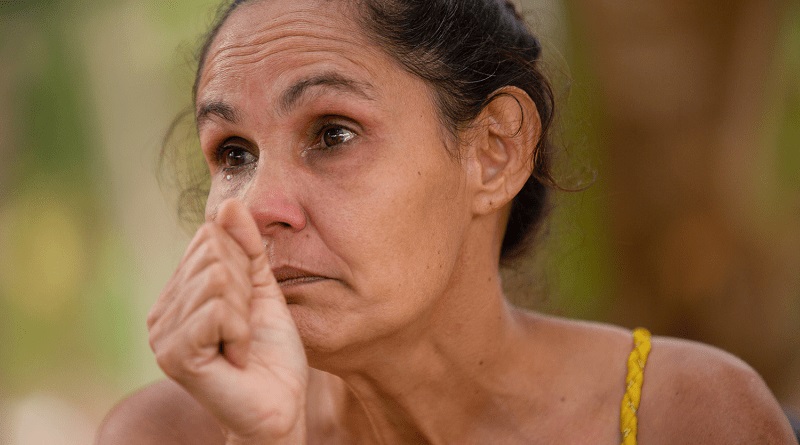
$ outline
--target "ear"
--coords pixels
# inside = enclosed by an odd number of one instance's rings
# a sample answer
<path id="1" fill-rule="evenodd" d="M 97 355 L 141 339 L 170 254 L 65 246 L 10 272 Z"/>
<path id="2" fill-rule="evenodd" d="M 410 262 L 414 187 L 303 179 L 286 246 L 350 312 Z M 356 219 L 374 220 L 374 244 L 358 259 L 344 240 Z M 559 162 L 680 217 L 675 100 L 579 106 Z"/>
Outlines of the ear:
<path id="1" fill-rule="evenodd" d="M 475 186 L 473 210 L 476 214 L 489 214 L 502 208 L 512 200 L 522 188 L 531 174 L 533 168 L 534 150 L 541 134 L 541 121 L 535 104 L 528 94 L 519 87 L 502 87 L 493 94 L 493 98 L 484 108 L 473 125 L 469 148 L 472 166 L 470 182 Z"/>

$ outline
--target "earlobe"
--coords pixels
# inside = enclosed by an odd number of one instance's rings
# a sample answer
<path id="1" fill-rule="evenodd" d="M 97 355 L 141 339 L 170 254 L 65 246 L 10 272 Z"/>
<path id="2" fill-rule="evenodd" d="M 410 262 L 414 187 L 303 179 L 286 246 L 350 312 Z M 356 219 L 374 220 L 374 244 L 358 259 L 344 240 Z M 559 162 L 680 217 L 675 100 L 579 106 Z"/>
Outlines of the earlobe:
<path id="1" fill-rule="evenodd" d="M 505 87 L 496 91 L 477 119 L 475 129 L 478 133 L 473 140 L 474 144 L 475 162 L 480 175 L 476 180 L 477 187 L 474 204 L 474 211 L 479 214 L 486 214 L 494 212 L 502 208 L 511 201 L 521 189 L 532 172 L 534 152 L 541 130 L 539 115 L 535 104 L 526 92 L 516 87 Z"/>

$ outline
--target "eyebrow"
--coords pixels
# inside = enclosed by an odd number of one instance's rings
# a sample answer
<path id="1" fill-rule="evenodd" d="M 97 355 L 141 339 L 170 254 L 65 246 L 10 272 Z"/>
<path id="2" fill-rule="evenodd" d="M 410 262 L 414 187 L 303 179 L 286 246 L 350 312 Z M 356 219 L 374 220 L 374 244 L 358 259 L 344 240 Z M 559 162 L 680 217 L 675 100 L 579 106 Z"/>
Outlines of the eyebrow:
<path id="1" fill-rule="evenodd" d="M 281 96 L 279 103 L 279 111 L 284 114 L 287 113 L 298 104 L 305 94 L 314 87 L 323 86 L 332 88 L 337 90 L 354 94 L 370 101 L 375 99 L 369 94 L 373 88 L 371 84 L 365 82 L 357 81 L 334 72 L 326 72 L 319 74 L 310 76 L 297 82 L 286 90 Z"/>
<path id="2" fill-rule="evenodd" d="M 216 116 L 224 120 L 235 124 L 240 122 L 240 118 L 236 109 L 227 103 L 220 101 L 210 101 L 212 102 L 203 103 L 199 108 L 196 116 L 196 120 L 198 128 L 203 126 L 206 122 L 210 120 L 212 116 Z"/>
<path id="3" fill-rule="evenodd" d="M 357 81 L 334 72 L 325 72 L 302 79 L 292 85 L 282 93 L 278 102 L 278 110 L 281 114 L 285 114 L 292 110 L 311 89 L 322 86 L 345 92 L 351 93 L 371 101 L 375 100 L 370 93 L 374 89 L 372 85 L 366 82 Z M 199 129 L 214 116 L 236 125 L 242 120 L 236 108 L 220 100 L 215 100 L 201 104 L 197 111 L 196 120 Z"/>

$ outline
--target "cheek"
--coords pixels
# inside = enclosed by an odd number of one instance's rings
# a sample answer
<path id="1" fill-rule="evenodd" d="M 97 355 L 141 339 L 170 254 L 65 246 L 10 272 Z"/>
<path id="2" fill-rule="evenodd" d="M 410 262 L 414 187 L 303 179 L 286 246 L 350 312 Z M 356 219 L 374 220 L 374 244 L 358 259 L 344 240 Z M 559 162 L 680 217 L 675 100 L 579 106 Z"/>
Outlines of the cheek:
<path id="1" fill-rule="evenodd" d="M 223 194 L 219 192 L 219 187 L 212 182 L 206 202 L 205 211 L 205 217 L 206 221 L 212 220 L 215 216 L 217 212 L 219 205 L 223 202 L 225 198 Z"/>
<path id="2" fill-rule="evenodd" d="M 328 234 L 332 250 L 338 251 L 350 268 L 356 283 L 366 298 L 383 298 L 393 294 L 397 304 L 406 304 L 417 295 L 438 289 L 451 268 L 458 250 L 460 227 L 463 220 L 463 189 L 460 185 L 459 167 L 449 159 L 423 158 L 423 162 L 406 161 L 389 163 L 388 168 L 379 168 L 362 179 L 357 186 L 335 192 L 327 200 L 328 215 L 319 219 L 323 236 Z M 397 299 L 397 294 L 407 294 L 401 299 Z M 429 149 L 443 149 L 437 145 Z"/>
<path id="3" fill-rule="evenodd" d="M 209 221 L 215 217 L 217 213 L 217 210 L 222 202 L 226 199 L 231 196 L 228 187 L 222 187 L 217 183 L 218 179 L 212 177 L 211 187 L 208 192 L 208 197 L 206 200 L 206 213 L 205 211 L 206 221 Z"/>
<path id="4" fill-rule="evenodd" d="M 219 175 L 219 177 L 212 177 L 208 196 L 206 200 L 205 213 L 206 220 L 210 220 L 216 215 L 218 207 L 228 198 L 234 198 L 243 199 L 249 183 L 251 179 L 251 174 L 240 174 L 232 176 L 230 180 L 226 179 L 226 175 Z"/>

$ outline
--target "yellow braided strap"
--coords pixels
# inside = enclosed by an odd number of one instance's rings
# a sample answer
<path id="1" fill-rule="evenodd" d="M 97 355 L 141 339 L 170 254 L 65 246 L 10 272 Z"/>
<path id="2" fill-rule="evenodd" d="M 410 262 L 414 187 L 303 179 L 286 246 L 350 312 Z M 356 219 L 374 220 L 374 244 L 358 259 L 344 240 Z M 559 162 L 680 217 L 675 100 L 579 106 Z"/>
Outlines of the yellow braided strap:
<path id="1" fill-rule="evenodd" d="M 621 445 L 637 445 L 637 438 L 638 422 L 637 413 L 640 404 L 644 370 L 651 347 L 651 335 L 649 331 L 643 328 L 638 328 L 633 331 L 634 346 L 629 356 L 627 364 L 626 389 L 621 405 L 620 418 Z"/>

